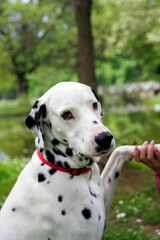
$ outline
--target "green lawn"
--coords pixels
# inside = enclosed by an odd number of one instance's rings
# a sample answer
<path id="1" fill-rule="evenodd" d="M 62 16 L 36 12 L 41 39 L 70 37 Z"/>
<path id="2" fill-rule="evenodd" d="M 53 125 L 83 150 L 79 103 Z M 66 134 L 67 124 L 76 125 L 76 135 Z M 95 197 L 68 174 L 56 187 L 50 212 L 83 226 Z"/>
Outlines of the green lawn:
<path id="1" fill-rule="evenodd" d="M 107 226 L 104 239 L 107 240 L 156 240 L 160 239 L 160 195 L 158 195 L 154 174 L 152 171 L 140 164 L 138 164 L 133 161 L 126 164 L 122 172 L 111 207 L 110 213 L 108 217 Z"/>

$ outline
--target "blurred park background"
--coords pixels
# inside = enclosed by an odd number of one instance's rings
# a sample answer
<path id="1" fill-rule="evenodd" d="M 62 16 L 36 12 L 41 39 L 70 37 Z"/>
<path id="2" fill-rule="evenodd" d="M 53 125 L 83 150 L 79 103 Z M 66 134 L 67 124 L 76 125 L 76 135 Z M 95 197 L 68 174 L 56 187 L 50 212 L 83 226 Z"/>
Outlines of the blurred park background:
<path id="1" fill-rule="evenodd" d="M 0 207 L 14 184 L 19 173 L 31 156 L 35 148 L 34 143 L 34 137 L 23 123 L 34 101 L 53 85 L 62 81 L 79 81 L 95 88 L 102 100 L 104 112 L 104 122 L 111 131 L 115 137 L 116 145 L 129 144 L 142 144 L 147 138 L 148 142 L 153 139 L 160 144 L 160 0 L 92 0 L 60 0 L 0 0 Z M 155 240 L 160 239 L 160 199 L 158 195 L 154 178 L 154 173 L 141 164 L 137 164 L 133 161 L 125 166 L 114 198 L 110 215 L 108 219 L 107 230 L 104 239 L 134 240 Z"/>

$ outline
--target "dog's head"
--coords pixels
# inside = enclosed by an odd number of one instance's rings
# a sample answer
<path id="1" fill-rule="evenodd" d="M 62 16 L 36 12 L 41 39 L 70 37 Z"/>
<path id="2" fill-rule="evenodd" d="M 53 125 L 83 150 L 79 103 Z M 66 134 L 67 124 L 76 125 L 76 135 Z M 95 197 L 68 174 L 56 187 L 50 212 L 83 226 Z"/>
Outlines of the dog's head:
<path id="1" fill-rule="evenodd" d="M 52 146 L 52 144 L 60 143 L 68 146 L 76 152 L 80 156 L 97 156 L 106 153 L 113 148 L 115 144 L 114 139 L 111 133 L 106 126 L 102 125 L 102 112 L 101 105 L 93 89 L 83 84 L 72 82 L 61 82 L 53 87 L 49 90 L 40 98 L 36 101 L 33 107 L 26 120 L 26 124 L 37 137 L 36 146 L 37 144 L 38 149 L 42 152 L 45 147 L 49 145 Z"/>

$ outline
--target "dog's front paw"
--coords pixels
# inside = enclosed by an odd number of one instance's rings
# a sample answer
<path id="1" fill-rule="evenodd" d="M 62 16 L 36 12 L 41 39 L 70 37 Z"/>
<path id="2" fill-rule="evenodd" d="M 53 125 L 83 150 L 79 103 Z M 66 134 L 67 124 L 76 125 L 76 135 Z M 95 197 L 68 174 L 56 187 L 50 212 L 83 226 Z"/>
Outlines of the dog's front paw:
<path id="1" fill-rule="evenodd" d="M 114 151 L 115 154 L 120 157 L 125 161 L 130 161 L 133 157 L 133 151 L 135 147 L 136 146 L 132 146 L 126 145 L 125 146 L 121 146 L 116 148 Z"/>

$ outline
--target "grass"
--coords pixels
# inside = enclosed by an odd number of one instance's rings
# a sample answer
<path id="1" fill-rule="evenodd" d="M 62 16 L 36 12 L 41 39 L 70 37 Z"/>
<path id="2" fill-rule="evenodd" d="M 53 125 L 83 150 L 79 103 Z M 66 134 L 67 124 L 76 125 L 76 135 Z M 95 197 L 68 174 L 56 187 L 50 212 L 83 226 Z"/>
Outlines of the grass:
<path id="1" fill-rule="evenodd" d="M 17 158 L 12 160 L 2 159 L 0 159 L 0 208 L 1 208 L 5 200 L 15 183 L 19 174 L 20 174 L 21 170 L 23 169 L 27 162 L 27 160 L 22 160 L 21 158 Z"/>
<path id="2" fill-rule="evenodd" d="M 107 226 L 104 238 L 104 240 L 133 240 L 156 240 L 160 239 L 160 220 L 159 216 L 160 210 L 160 204 L 159 206 L 160 197 L 158 194 L 154 177 L 154 173 L 150 170 L 142 165 L 132 162 L 127 164 L 122 171 L 121 177 L 119 181 L 113 201 L 111 207 L 110 213 L 107 222 Z"/>
<path id="3" fill-rule="evenodd" d="M 106 231 L 104 236 L 104 240 L 156 240 L 160 239 L 160 221 L 159 222 L 160 204 L 159 206 L 160 197 L 157 192 L 156 185 L 153 172 L 147 168 L 142 165 L 138 164 L 134 162 L 129 162 L 131 163 L 127 163 L 122 172 L 116 191 L 114 198 L 112 202 L 110 213 L 107 220 L 107 226 Z M 15 183 L 17 178 L 19 174 L 26 164 L 28 160 L 23 160 L 19 158 L 12 160 L 0 160 L 0 208 Z"/>

